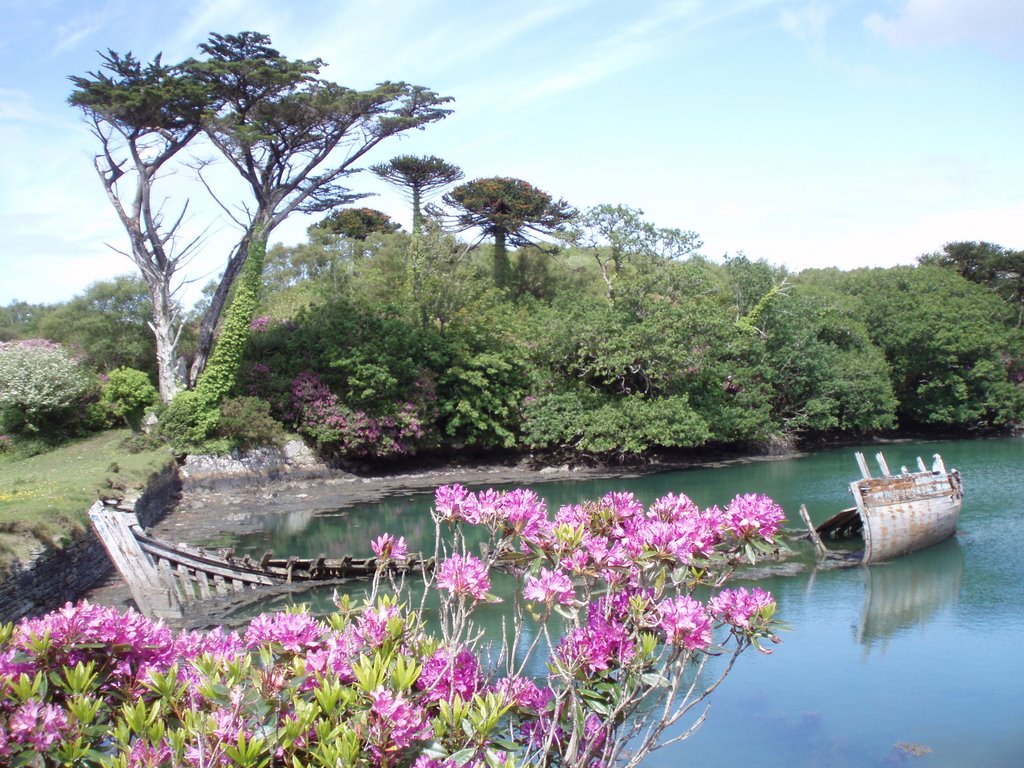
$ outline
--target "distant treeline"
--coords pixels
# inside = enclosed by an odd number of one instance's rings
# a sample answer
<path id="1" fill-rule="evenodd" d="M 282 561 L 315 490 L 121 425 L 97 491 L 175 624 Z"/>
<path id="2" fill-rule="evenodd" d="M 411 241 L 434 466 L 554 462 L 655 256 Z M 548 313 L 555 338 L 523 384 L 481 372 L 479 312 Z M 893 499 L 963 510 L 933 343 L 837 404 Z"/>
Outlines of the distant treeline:
<path id="1" fill-rule="evenodd" d="M 954 243 L 910 266 L 848 271 L 811 269 L 798 274 L 741 256 L 715 263 L 697 255 L 669 259 L 647 250 L 613 254 L 609 246 L 570 245 L 555 253 L 529 247 L 510 251 L 505 287 L 495 287 L 492 247 L 470 247 L 428 226 L 421 235 L 387 232 L 357 239 L 312 228 L 307 244 L 272 248 L 265 273 L 265 291 L 233 397 L 225 402 L 221 437 L 238 445 L 267 439 L 267 416 L 306 437 L 328 457 L 390 457 L 440 449 L 474 453 L 489 449 L 562 450 L 608 457 L 659 449 L 873 434 L 893 430 L 1000 430 L 1021 421 L 1024 359 L 1017 253 L 985 243 Z M 156 375 L 145 286 L 133 277 L 93 285 L 70 303 L 45 306 L 14 303 L 0 309 L 0 340 L 43 337 L 70 347 L 82 363 L 102 372 L 129 366 Z"/>

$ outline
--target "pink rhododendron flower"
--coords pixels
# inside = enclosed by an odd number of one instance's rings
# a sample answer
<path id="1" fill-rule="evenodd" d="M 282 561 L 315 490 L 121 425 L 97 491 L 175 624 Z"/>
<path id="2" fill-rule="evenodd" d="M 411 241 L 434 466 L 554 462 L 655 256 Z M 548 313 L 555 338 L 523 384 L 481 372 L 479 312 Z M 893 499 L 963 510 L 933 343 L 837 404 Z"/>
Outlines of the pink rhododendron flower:
<path id="1" fill-rule="evenodd" d="M 736 495 L 723 513 L 723 522 L 726 528 L 740 538 L 748 538 L 752 536 L 760 536 L 771 543 L 785 516 L 783 509 L 766 496 L 758 494 Z"/>
<path id="2" fill-rule="evenodd" d="M 403 560 L 408 557 L 408 547 L 404 537 L 398 537 L 397 539 L 389 533 L 384 533 L 376 539 L 371 542 L 371 549 L 378 558 L 384 559 Z"/>
<path id="3" fill-rule="evenodd" d="M 709 600 L 709 608 L 714 615 L 727 623 L 740 628 L 751 629 L 751 619 L 759 614 L 763 608 L 774 605 L 775 602 L 771 594 L 760 588 L 755 587 L 752 591 L 742 588 L 723 590 Z"/>
<path id="4" fill-rule="evenodd" d="M 54 704 L 43 704 L 36 700 L 29 700 L 17 707 L 11 715 L 8 722 L 9 736 L 11 741 L 32 746 L 39 751 L 45 751 L 62 738 L 63 732 L 68 729 L 68 720 L 65 711 Z"/>
<path id="5" fill-rule="evenodd" d="M 423 709 L 411 703 L 403 696 L 384 688 L 379 688 L 369 693 L 372 702 L 368 722 L 368 740 L 378 764 L 384 763 L 387 756 L 402 751 L 410 746 L 416 741 L 428 738 L 433 733 Z"/>
<path id="6" fill-rule="evenodd" d="M 156 766 L 173 765 L 173 758 L 170 747 L 165 740 L 161 740 L 157 745 L 152 745 L 147 740 L 138 739 L 133 742 L 128 756 L 127 765 L 131 768 L 152 768 Z"/>
<path id="7" fill-rule="evenodd" d="M 482 686 L 483 678 L 478 658 L 469 649 L 464 649 L 453 656 L 443 647 L 437 651 L 424 664 L 420 675 L 415 684 L 415 689 L 426 692 L 425 699 L 429 702 L 444 700 L 451 701 L 456 694 L 464 701 L 470 701 Z"/>
<path id="8" fill-rule="evenodd" d="M 310 676 L 303 688 L 304 691 L 311 688 L 317 675 L 324 676 L 334 673 L 342 683 L 354 682 L 355 677 L 351 664 L 361 647 L 356 628 L 350 625 L 341 632 L 332 632 L 319 647 L 308 652 L 305 657 L 306 673 Z M 377 647 L 382 641 L 382 636 L 376 645 L 366 643 L 371 647 Z"/>
<path id="9" fill-rule="evenodd" d="M 492 688 L 494 692 L 499 694 L 505 702 L 522 709 L 541 711 L 554 694 L 550 688 L 540 689 L 534 681 L 527 677 L 506 677 L 497 681 Z"/>
<path id="10" fill-rule="evenodd" d="M 575 574 L 581 574 L 585 572 L 590 561 L 589 554 L 585 548 L 579 548 L 574 552 L 563 557 L 560 562 L 560 567 L 569 572 Z"/>
<path id="11" fill-rule="evenodd" d="M 664 632 L 666 642 L 692 650 L 707 648 L 711 642 L 711 620 L 704 605 L 689 596 L 683 595 L 665 599 L 658 606 L 659 627 Z"/>
<path id="12" fill-rule="evenodd" d="M 491 489 L 474 494 L 469 494 L 463 507 L 462 516 L 463 521 L 472 525 L 481 524 L 491 527 L 495 526 L 501 514 L 502 502 L 502 494 Z"/>
<path id="13" fill-rule="evenodd" d="M 600 617 L 590 616 L 586 626 L 577 628 L 565 635 L 555 651 L 555 656 L 565 668 L 574 672 L 582 672 L 588 675 L 628 663 L 635 655 L 635 646 L 629 638 L 625 627 L 621 622 L 606 620 Z"/>
<path id="14" fill-rule="evenodd" d="M 528 600 L 543 603 L 550 607 L 556 604 L 565 605 L 572 605 L 575 601 L 575 591 L 571 580 L 563 571 L 553 571 L 542 567 L 540 577 L 527 576 L 526 584 L 523 590 L 523 597 Z"/>
<path id="15" fill-rule="evenodd" d="M 377 648 L 382 645 L 388 634 L 387 626 L 390 620 L 399 616 L 399 608 L 395 605 L 380 605 L 365 609 L 357 622 L 356 629 L 368 647 Z"/>
<path id="16" fill-rule="evenodd" d="M 440 519 L 447 522 L 453 522 L 462 518 L 463 507 L 470 493 L 461 484 L 453 484 L 438 487 L 435 492 L 435 510 Z"/>
<path id="17" fill-rule="evenodd" d="M 320 641 L 322 630 L 316 619 L 308 614 L 302 613 L 278 613 L 276 614 L 263 614 L 252 620 L 245 634 L 245 643 L 248 648 L 255 648 L 262 645 L 280 644 L 286 652 L 298 653 L 317 647 Z"/>
<path id="18" fill-rule="evenodd" d="M 490 588 L 490 581 L 487 566 L 479 559 L 471 555 L 463 556 L 459 554 L 454 554 L 442 563 L 438 570 L 436 583 L 438 588 L 460 596 L 469 596 L 476 600 L 484 600 Z"/>
<path id="19" fill-rule="evenodd" d="M 699 509 L 695 503 L 685 495 L 677 495 L 670 493 L 654 501 L 649 510 L 649 516 L 667 522 L 678 522 L 699 515 Z"/>
<path id="20" fill-rule="evenodd" d="M 504 535 L 517 535 L 529 542 L 535 543 L 550 533 L 550 522 L 547 517 L 546 502 L 529 489 L 515 489 L 502 494 L 501 520 Z"/>
<path id="21" fill-rule="evenodd" d="M 123 613 L 111 607 L 96 605 L 83 601 L 77 604 L 68 603 L 60 609 L 40 617 L 24 619 L 17 625 L 20 631 L 13 644 L 28 651 L 31 637 L 41 637 L 48 634 L 54 647 L 65 649 L 49 660 L 51 664 L 74 664 L 88 660 L 96 655 L 95 647 L 104 647 L 103 658 L 115 680 L 130 681 L 147 674 L 150 667 L 164 670 L 170 666 L 174 658 L 171 632 L 162 621 L 151 621 L 132 609 Z"/>

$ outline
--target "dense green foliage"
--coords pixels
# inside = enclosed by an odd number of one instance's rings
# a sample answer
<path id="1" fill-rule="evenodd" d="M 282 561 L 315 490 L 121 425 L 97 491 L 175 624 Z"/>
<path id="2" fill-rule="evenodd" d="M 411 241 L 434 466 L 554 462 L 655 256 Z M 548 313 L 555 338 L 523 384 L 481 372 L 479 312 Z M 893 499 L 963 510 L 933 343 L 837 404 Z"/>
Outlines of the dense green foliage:
<path id="1" fill-rule="evenodd" d="M 308 243 L 271 249 L 263 272 L 259 252 L 251 255 L 210 365 L 196 390 L 182 393 L 161 415 L 161 431 L 178 451 L 252 446 L 279 441 L 287 428 L 335 459 L 400 457 L 440 450 L 473 453 L 486 450 L 551 451 L 619 458 L 651 451 L 884 433 L 892 430 L 991 431 L 1016 425 L 1024 412 L 1024 341 L 1013 296 L 962 275 L 954 263 L 853 271 L 811 270 L 796 274 L 739 255 L 717 264 L 691 252 L 697 236 L 655 227 L 624 206 L 602 206 L 581 220 L 592 229 L 578 231 L 556 260 L 524 246 L 517 250 L 521 290 L 501 290 L 493 281 L 490 246 L 468 248 L 427 219 L 420 234 L 376 233 L 363 240 L 310 227 Z M 70 307 L 7 307 L 8 335 L 59 325 L 49 318 L 78 315 L 79 349 L 100 349 L 114 314 L 76 299 Z M 58 418 L 81 429 L 89 423 L 80 399 Z M 7 422 L 29 428 L 23 409 L 8 410 Z M 118 284 L 91 286 L 88 297 L 117 293 Z M 130 391 L 116 397 L 127 414 Z M 129 389 L 147 388 L 140 378 Z"/>
<path id="2" fill-rule="evenodd" d="M 128 368 L 117 368 L 110 372 L 102 390 L 100 402 L 113 416 L 121 420 L 135 432 L 140 431 L 143 417 L 147 408 L 153 407 L 160 395 L 145 372 Z"/>
<path id="3" fill-rule="evenodd" d="M 945 243 L 941 251 L 923 255 L 917 259 L 920 264 L 931 264 L 953 269 L 970 281 L 983 285 L 997 293 L 1014 307 L 1017 315 L 1016 324 L 1020 326 L 1024 317 L 1024 250 L 1014 250 L 988 242 L 964 241 Z"/>
<path id="4" fill-rule="evenodd" d="M 604 226 L 604 246 L 596 236 L 565 249 L 558 261 L 520 277 L 532 281 L 531 291 L 495 291 L 488 247 L 467 250 L 429 227 L 422 236 L 390 235 L 359 255 L 332 247 L 333 272 L 270 283 L 258 332 L 253 334 L 238 391 L 270 401 L 273 414 L 335 457 L 401 455 L 446 446 L 465 451 L 506 448 L 620 456 L 660 449 L 785 441 L 820 436 L 860 436 L 895 430 L 991 430 L 1017 423 L 1024 409 L 1019 384 L 1024 353 L 1013 307 L 998 295 L 948 270 L 928 265 L 880 270 L 810 271 L 797 275 L 739 256 L 720 265 L 688 252 L 695 235 L 652 227 L 627 208 L 604 206 L 587 221 Z M 311 242 L 294 250 L 306 259 L 327 249 Z M 290 296 L 302 296 L 302 309 L 279 312 Z M 680 248 L 659 253 L 655 242 L 676 242 Z M 529 248 L 519 249 L 520 263 L 535 263 Z"/>

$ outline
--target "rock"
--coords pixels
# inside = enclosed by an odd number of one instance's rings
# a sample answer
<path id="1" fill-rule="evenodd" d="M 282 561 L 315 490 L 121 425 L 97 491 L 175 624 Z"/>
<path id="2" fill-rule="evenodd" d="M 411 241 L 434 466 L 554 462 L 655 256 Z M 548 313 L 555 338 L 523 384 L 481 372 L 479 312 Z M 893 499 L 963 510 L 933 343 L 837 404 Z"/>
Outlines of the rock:
<path id="1" fill-rule="evenodd" d="M 321 462 L 310 448 L 302 440 L 291 440 L 286 443 L 282 451 L 285 462 L 296 467 L 303 467 L 320 466 Z"/>
<path id="2" fill-rule="evenodd" d="M 294 439 L 281 448 L 260 448 L 242 453 L 234 452 L 229 455 L 188 455 L 179 470 L 185 489 L 219 490 L 238 486 L 258 486 L 282 480 L 308 480 L 327 477 L 331 472 L 303 442 Z"/>

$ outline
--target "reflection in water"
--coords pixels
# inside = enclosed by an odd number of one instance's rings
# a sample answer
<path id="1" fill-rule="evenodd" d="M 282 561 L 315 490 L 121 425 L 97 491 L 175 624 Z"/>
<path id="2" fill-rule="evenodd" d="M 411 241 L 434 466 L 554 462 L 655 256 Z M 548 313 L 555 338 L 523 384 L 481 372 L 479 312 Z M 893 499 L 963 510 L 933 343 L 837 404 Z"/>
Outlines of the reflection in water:
<path id="1" fill-rule="evenodd" d="M 865 590 L 864 605 L 859 624 L 856 630 L 856 639 L 869 653 L 876 644 L 881 644 L 883 652 L 888 641 L 901 632 L 917 625 L 925 625 L 932 621 L 938 612 L 952 603 L 960 595 L 964 570 L 964 555 L 959 541 L 954 537 L 939 544 L 904 557 L 864 567 Z"/>

